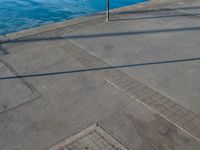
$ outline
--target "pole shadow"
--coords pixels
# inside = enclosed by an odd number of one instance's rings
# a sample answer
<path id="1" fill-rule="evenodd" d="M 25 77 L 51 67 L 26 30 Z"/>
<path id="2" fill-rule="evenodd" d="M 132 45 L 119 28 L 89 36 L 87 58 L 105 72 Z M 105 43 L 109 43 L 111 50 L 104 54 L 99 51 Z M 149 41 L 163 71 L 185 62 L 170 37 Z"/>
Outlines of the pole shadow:
<path id="1" fill-rule="evenodd" d="M 80 73 L 89 72 L 98 71 L 114 69 L 127 68 L 138 67 L 154 65 L 165 64 L 177 63 L 186 62 L 196 61 L 200 61 L 200 57 L 196 57 L 198 58 L 181 59 L 170 60 L 164 61 L 159 61 L 143 63 L 133 64 L 120 65 L 112 66 L 98 67 L 94 68 L 90 68 L 74 70 L 65 71 L 57 72 L 49 72 L 43 73 L 27 74 L 15 76 L 10 76 L 0 77 L 0 80 L 7 80 L 23 78 L 29 78 L 42 77 L 53 76 L 69 74 Z"/>

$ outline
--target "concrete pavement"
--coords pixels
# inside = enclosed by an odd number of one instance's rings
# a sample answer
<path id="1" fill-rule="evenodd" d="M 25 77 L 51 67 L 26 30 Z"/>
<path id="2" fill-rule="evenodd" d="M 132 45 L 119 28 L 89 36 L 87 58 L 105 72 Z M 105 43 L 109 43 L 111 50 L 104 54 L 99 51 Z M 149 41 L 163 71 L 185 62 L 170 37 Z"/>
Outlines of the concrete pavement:
<path id="1" fill-rule="evenodd" d="M 70 137 L 93 124 L 97 123 L 128 149 L 152 149 L 177 150 L 200 149 L 199 138 L 200 138 L 199 93 L 200 86 L 199 69 L 200 60 L 199 56 L 200 18 L 199 14 L 200 8 L 200 3 L 196 1 L 155 1 L 137 6 L 132 6 L 114 11 L 110 22 L 105 22 L 104 15 L 100 14 L 75 20 L 26 31 L 6 35 L 1 37 L 0 54 L 0 149 L 7 150 L 35 149 L 39 150 L 48 149 L 63 140 Z"/>

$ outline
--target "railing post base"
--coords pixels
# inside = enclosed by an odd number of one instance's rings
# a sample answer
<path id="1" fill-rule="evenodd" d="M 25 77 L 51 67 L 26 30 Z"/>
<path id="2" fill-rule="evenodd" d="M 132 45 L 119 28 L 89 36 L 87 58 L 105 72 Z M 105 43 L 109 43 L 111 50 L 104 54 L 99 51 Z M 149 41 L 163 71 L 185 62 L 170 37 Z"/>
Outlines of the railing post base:
<path id="1" fill-rule="evenodd" d="M 106 0 L 106 21 L 108 22 L 110 19 L 110 1 L 108 0 Z"/>

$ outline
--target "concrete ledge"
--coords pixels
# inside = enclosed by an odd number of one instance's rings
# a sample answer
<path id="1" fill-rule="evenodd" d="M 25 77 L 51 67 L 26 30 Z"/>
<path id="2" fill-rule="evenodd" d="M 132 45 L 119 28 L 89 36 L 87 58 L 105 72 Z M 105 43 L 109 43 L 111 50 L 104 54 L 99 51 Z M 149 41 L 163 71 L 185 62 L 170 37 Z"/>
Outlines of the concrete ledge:
<path id="1" fill-rule="evenodd" d="M 16 32 L 10 33 L 4 35 L 0 35 L 0 42 L 2 39 L 2 37 L 12 40 L 24 37 L 49 31 L 54 30 L 61 28 L 63 28 L 74 25 L 79 24 L 86 22 L 104 17 L 106 17 L 105 16 L 104 12 L 100 12 L 100 13 L 92 15 L 80 17 L 81 18 L 76 18 L 71 20 L 67 20 L 62 22 L 58 22 L 37 27 L 29 29 Z M 152 0 L 138 4 L 131 5 L 115 9 L 114 9 L 110 12 L 114 13 L 118 13 L 123 11 L 127 11 L 152 9 L 157 9 L 159 5 L 160 6 L 165 6 L 170 4 L 179 3 L 183 3 L 181 2 L 185 0 L 169 0 L 171 1 L 163 0 Z"/>
<path id="2" fill-rule="evenodd" d="M 73 19 L 71 20 L 67 20 L 62 22 L 58 22 L 46 25 L 45 25 L 38 27 L 30 29 L 24 30 L 17 32 L 7 34 L 3 37 L 6 37 L 11 40 L 13 40 L 24 37 L 49 31 L 57 29 L 63 28 L 74 25 L 79 24 L 93 20 L 98 19 L 106 16 L 105 15 L 102 11 L 101 13 L 96 14 Z M 144 2 L 142 3 L 129 6 L 119 8 L 115 9 L 114 9 L 110 12 L 117 13 L 122 11 L 135 10 L 141 9 L 146 8 L 144 9 L 150 8 L 158 3 L 162 2 L 160 1 L 162 0 L 152 0 L 150 1 Z M 1 37 L 0 39 L 1 41 Z"/>
<path id="3" fill-rule="evenodd" d="M 17 32 L 11 33 L 5 35 L 6 37 L 12 40 L 28 36 L 41 33 L 44 32 L 45 32 L 57 29 L 62 28 L 69 26 L 76 25 L 74 24 L 79 24 L 85 22 L 95 19 L 102 17 L 102 14 L 97 14 L 97 15 L 82 17 L 78 19 L 63 21 L 65 22 L 59 22 L 46 25 L 43 26 L 30 29 Z"/>
<path id="4" fill-rule="evenodd" d="M 10 40 L 5 36 L 3 35 L 0 35 L 0 43 Z"/>

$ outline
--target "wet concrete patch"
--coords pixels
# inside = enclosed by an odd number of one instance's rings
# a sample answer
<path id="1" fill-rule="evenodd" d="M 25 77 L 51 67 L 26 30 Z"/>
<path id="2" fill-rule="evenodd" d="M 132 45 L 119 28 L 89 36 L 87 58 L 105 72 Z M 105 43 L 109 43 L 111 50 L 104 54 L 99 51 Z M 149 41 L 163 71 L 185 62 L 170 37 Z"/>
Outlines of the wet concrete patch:
<path id="1" fill-rule="evenodd" d="M 22 79 L 15 79 L 13 80 L 0 80 L 0 113 L 16 107 L 20 105 L 30 101 L 39 97 L 39 94 L 28 84 L 29 83 Z M 12 72 L 15 70 L 12 70 L 11 65 L 9 69 L 7 65 L 3 60 L 0 60 L 0 75 L 1 77 L 12 76 L 16 76 L 16 72 Z"/>

